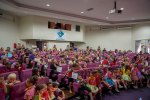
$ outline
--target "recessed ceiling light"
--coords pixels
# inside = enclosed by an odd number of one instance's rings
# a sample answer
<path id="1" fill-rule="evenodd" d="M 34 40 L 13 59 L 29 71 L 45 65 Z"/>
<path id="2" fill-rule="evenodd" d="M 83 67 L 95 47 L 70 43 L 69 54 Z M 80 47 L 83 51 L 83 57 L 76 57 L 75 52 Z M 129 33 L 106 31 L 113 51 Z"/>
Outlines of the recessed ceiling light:
<path id="1" fill-rule="evenodd" d="M 120 10 L 124 10 L 124 8 L 120 8 Z"/>
<path id="2" fill-rule="evenodd" d="M 80 12 L 83 14 L 85 12 Z"/>
<path id="3" fill-rule="evenodd" d="M 46 4 L 47 7 L 51 6 L 49 5 L 51 4 Z"/>
<path id="4" fill-rule="evenodd" d="M 109 19 L 109 17 L 106 17 L 106 19 Z"/>

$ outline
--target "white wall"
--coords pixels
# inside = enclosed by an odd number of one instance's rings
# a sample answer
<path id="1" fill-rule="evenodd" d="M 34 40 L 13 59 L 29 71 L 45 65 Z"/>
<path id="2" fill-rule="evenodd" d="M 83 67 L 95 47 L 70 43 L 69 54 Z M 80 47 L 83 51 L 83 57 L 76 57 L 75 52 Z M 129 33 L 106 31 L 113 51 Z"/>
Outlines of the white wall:
<path id="1" fill-rule="evenodd" d="M 48 21 L 59 22 L 67 24 L 71 24 L 72 28 L 71 27 L 71 31 L 61 30 L 65 33 L 65 37 L 66 37 L 64 41 L 84 41 L 84 25 L 80 23 L 75 23 L 75 22 L 59 20 L 46 18 L 45 17 L 29 16 L 24 16 L 26 17 L 22 17 L 20 21 L 20 35 L 21 39 L 31 39 L 48 40 L 56 40 L 56 36 L 57 32 L 61 31 L 60 30 L 54 29 L 49 29 L 48 26 Z M 81 29 L 81 31 L 80 32 L 76 32 L 75 29 L 75 25 L 80 25 Z"/>
<path id="2" fill-rule="evenodd" d="M 27 16 L 29 17 L 26 16 L 25 17 L 21 17 L 19 23 L 19 34 L 20 32 L 19 36 L 20 34 L 20 39 L 33 39 L 33 20 L 31 16 Z"/>
<path id="3" fill-rule="evenodd" d="M 132 48 L 132 43 L 131 39 L 132 41 L 131 29 L 110 29 L 112 30 L 91 31 L 85 33 L 85 43 L 87 43 L 83 46 L 81 47 L 84 48 L 87 46 L 89 46 L 95 49 L 97 49 L 97 48 L 99 45 L 102 49 L 105 48 L 108 50 L 120 49 L 121 50 L 131 50 Z"/>
<path id="4" fill-rule="evenodd" d="M 5 19 L 0 17 L 0 47 L 5 47 L 3 48 L 11 47 L 12 50 L 13 48 L 13 44 L 16 43 L 20 42 L 19 39 L 18 27 L 18 23 L 17 20 L 13 21 L 15 20 L 11 20 Z"/>
<path id="5" fill-rule="evenodd" d="M 33 16 L 34 21 L 33 36 L 34 39 L 38 39 L 51 40 L 56 40 L 56 33 L 60 30 L 54 29 L 49 29 L 48 26 L 48 21 L 60 22 L 63 23 L 67 24 L 71 24 L 72 28 L 71 26 L 71 31 L 62 30 L 65 34 L 65 41 L 84 41 L 84 25 L 82 24 L 73 22 L 60 20 L 52 19 L 41 17 L 37 17 Z M 81 29 L 81 31 L 80 32 L 76 32 L 75 29 L 75 25 L 80 25 Z"/>
<path id="6" fill-rule="evenodd" d="M 139 25 L 135 25 L 133 28 L 132 33 L 132 46 L 134 52 L 135 50 L 135 40 L 141 40 L 146 39 L 150 39 L 150 24 L 143 24 Z"/>
<path id="7" fill-rule="evenodd" d="M 51 41 L 49 42 L 48 43 L 48 48 L 51 49 L 52 49 L 55 44 L 57 48 L 59 51 L 61 47 L 62 50 L 64 50 L 68 47 L 66 46 L 71 44 L 68 42 L 55 42 L 57 41 L 53 42 Z"/>

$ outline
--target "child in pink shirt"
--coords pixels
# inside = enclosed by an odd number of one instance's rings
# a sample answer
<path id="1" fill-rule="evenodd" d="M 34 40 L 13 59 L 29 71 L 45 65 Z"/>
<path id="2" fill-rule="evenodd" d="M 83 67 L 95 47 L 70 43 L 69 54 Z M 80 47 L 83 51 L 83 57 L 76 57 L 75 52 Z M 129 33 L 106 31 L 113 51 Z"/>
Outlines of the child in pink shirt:
<path id="1" fill-rule="evenodd" d="M 27 88 L 25 90 L 24 100 L 33 100 L 33 98 L 35 94 L 35 86 L 34 85 L 36 82 L 32 76 L 31 78 L 27 79 L 26 84 Z"/>

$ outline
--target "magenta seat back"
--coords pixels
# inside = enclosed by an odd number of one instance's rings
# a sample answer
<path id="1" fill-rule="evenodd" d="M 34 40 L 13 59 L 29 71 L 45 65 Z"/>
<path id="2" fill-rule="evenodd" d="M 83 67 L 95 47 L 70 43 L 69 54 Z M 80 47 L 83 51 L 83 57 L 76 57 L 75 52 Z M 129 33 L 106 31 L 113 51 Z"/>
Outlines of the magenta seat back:
<path id="1" fill-rule="evenodd" d="M 24 100 L 24 97 L 26 86 L 25 82 L 21 82 L 21 83 L 15 85 L 11 88 L 10 93 L 10 100 Z"/>
<path id="2" fill-rule="evenodd" d="M 67 71 L 68 69 L 68 65 L 64 65 L 60 66 L 62 67 L 62 72 L 60 73 L 63 73 Z"/>
<path id="3" fill-rule="evenodd" d="M 75 93 L 78 93 L 79 89 L 79 87 L 80 87 L 78 83 L 74 82 L 73 85 L 73 89 Z"/>
<path id="4" fill-rule="evenodd" d="M 59 74 L 58 77 L 58 82 L 60 83 L 62 78 L 64 77 L 64 74 Z"/>
<path id="5" fill-rule="evenodd" d="M 42 78 L 38 80 L 37 84 L 47 84 L 49 82 L 49 78 L 47 77 L 42 77 Z"/>
<path id="6" fill-rule="evenodd" d="M 32 69 L 25 69 L 27 70 L 22 70 L 21 74 L 21 78 L 20 76 L 22 82 L 23 82 L 28 78 L 32 76 Z"/>
<path id="7" fill-rule="evenodd" d="M 1 74 L 4 78 L 6 80 L 9 74 L 14 73 L 16 74 L 17 78 L 18 79 L 19 79 L 19 75 L 17 71 L 11 71 L 13 72 L 9 72 Z"/>
<path id="8" fill-rule="evenodd" d="M 95 67 L 99 66 L 95 63 L 88 63 L 87 66 L 88 68 L 93 67 Z"/>
<path id="9" fill-rule="evenodd" d="M 51 71 L 51 69 L 47 69 L 47 76 L 49 76 Z"/>
<path id="10" fill-rule="evenodd" d="M 5 100 L 5 94 L 3 89 L 0 89 L 0 98 L 1 100 Z"/>

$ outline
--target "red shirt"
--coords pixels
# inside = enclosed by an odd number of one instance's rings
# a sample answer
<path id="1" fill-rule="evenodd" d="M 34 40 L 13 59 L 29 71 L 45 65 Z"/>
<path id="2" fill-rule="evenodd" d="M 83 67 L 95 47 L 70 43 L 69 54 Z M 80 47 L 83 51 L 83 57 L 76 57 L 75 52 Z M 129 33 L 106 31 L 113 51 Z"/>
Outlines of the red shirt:
<path id="1" fill-rule="evenodd" d="M 68 77 L 72 77 L 72 71 L 69 71 L 68 73 Z"/>
<path id="2" fill-rule="evenodd" d="M 0 89 L 2 89 L 4 94 L 5 94 L 4 87 L 4 86 L 1 82 L 0 84 Z"/>
<path id="3" fill-rule="evenodd" d="M 0 89 L 4 89 L 4 85 L 0 83 Z"/>
<path id="4" fill-rule="evenodd" d="M 46 99 L 44 100 L 49 100 L 49 95 L 48 91 L 46 91 L 42 94 L 42 98 Z"/>
<path id="5" fill-rule="evenodd" d="M 104 59 L 102 63 L 102 64 L 107 65 L 108 65 L 108 60 L 106 59 Z"/>
<path id="6" fill-rule="evenodd" d="M 90 77 L 89 80 L 89 84 L 92 85 L 96 85 L 96 78 L 94 77 Z"/>
<path id="7" fill-rule="evenodd" d="M 100 75 L 98 74 L 97 73 L 95 77 L 96 79 L 96 85 L 98 86 L 100 83 Z"/>

